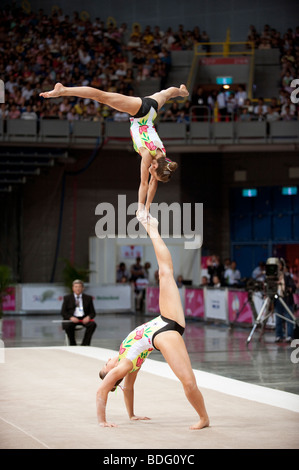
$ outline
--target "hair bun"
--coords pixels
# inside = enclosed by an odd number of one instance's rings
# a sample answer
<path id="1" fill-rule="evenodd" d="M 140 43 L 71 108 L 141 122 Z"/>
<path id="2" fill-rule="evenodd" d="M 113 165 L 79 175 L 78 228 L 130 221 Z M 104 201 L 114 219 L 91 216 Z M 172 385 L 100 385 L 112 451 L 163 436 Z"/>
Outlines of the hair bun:
<path id="1" fill-rule="evenodd" d="M 170 169 L 169 170 L 173 172 L 176 171 L 177 167 L 178 169 L 178 164 L 175 162 L 171 162 L 166 166 Z"/>

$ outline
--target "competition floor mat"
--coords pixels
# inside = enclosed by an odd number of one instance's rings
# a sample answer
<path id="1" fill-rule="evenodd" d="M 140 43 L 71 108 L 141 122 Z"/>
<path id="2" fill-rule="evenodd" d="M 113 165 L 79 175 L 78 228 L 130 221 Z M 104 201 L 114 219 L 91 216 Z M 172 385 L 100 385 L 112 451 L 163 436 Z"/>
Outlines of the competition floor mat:
<path id="1" fill-rule="evenodd" d="M 121 389 L 109 394 L 106 414 L 107 420 L 117 424 L 118 428 L 103 428 L 97 424 L 95 398 L 100 381 L 98 373 L 102 365 L 117 352 L 93 347 L 53 347 L 48 348 L 8 348 L 0 365 L 0 448 L 5 449 L 288 449 L 299 449 L 299 396 L 294 394 L 247 383 L 195 370 L 198 385 L 203 394 L 210 419 L 210 427 L 200 430 L 190 430 L 189 426 L 197 422 L 197 415 L 184 395 L 183 388 L 166 363 L 149 359 L 144 363 L 135 383 L 135 415 L 149 416 L 149 421 L 130 421 L 127 415 Z"/>

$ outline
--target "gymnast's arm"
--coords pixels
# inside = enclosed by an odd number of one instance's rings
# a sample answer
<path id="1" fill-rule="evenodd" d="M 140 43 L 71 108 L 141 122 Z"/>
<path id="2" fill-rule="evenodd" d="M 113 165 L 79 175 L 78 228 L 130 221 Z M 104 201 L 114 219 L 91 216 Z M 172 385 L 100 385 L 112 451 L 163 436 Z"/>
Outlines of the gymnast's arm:
<path id="1" fill-rule="evenodd" d="M 118 380 L 123 379 L 126 375 L 132 368 L 132 362 L 126 359 L 122 359 L 118 364 L 118 365 L 108 372 L 98 390 L 96 396 L 96 405 L 98 422 L 101 426 L 106 427 L 117 427 L 117 425 L 106 421 L 106 406 L 108 397 L 108 393 L 112 390 Z"/>
<path id="2" fill-rule="evenodd" d="M 137 373 L 138 373 L 140 369 L 138 369 L 138 370 L 131 373 L 128 373 L 125 378 L 124 386 L 123 390 L 124 394 L 124 399 L 126 407 L 130 420 L 147 420 L 151 418 L 136 416 L 134 413 L 134 384 L 137 377 Z"/>
<path id="3" fill-rule="evenodd" d="M 146 209 L 148 213 L 150 210 L 150 206 L 153 200 L 157 190 L 158 185 L 158 181 L 152 174 L 151 177 L 148 187 L 148 189 L 146 201 Z"/>
<path id="4" fill-rule="evenodd" d="M 145 203 L 149 186 L 149 181 L 148 183 L 149 175 L 149 169 L 152 159 L 150 155 L 143 154 L 142 157 L 140 169 L 140 182 L 138 194 L 138 210 L 143 210 L 145 206 Z"/>

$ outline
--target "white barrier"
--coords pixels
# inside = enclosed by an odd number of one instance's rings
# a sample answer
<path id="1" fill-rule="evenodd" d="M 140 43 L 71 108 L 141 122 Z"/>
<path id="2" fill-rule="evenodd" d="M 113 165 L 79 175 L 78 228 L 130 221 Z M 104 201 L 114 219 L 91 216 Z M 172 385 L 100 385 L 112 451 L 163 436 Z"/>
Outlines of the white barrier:
<path id="1" fill-rule="evenodd" d="M 64 296 L 69 293 L 63 285 L 47 284 L 25 284 L 19 286 L 20 298 L 20 310 L 10 310 L 9 313 L 60 313 Z M 132 289 L 130 285 L 122 285 L 118 284 L 108 285 L 90 285 L 86 284 L 84 293 L 92 296 L 95 309 L 97 313 L 108 312 L 129 311 L 133 311 L 133 300 Z"/>
<path id="2" fill-rule="evenodd" d="M 248 293 L 241 289 L 220 288 L 222 289 L 189 287 L 185 286 L 179 289 L 183 307 L 187 318 L 195 318 L 205 320 L 216 320 L 226 323 L 242 323 L 252 324 L 254 320 L 253 313 L 248 298 Z M 4 313 L 14 314 L 25 313 L 60 313 L 64 295 L 68 293 L 64 286 L 56 284 L 23 284 L 12 288 L 4 304 Z M 93 297 L 96 313 L 123 312 L 135 312 L 134 287 L 128 284 L 92 285 L 86 284 L 85 292 Z M 146 291 L 146 302 L 145 313 L 154 315 L 159 314 L 159 286 L 147 286 Z M 262 293 L 253 293 L 253 300 L 257 312 L 259 312 L 263 302 Z M 274 324 L 274 318 L 268 319 L 268 324 Z"/>

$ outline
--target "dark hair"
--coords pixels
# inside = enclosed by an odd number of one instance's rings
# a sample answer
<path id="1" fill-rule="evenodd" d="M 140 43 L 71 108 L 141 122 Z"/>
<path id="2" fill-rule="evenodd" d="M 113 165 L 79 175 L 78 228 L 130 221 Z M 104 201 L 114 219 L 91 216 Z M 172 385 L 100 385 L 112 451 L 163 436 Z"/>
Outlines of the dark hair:
<path id="1" fill-rule="evenodd" d="M 158 166 L 156 170 L 156 173 L 161 182 L 168 182 L 171 178 L 173 174 L 176 170 L 178 168 L 178 164 L 175 162 L 171 162 L 166 160 L 165 156 L 163 156 L 159 158 L 158 157 L 157 162 Z"/>
<path id="2" fill-rule="evenodd" d="M 116 390 L 117 386 L 122 382 L 123 378 L 122 378 L 118 380 L 110 391 L 112 392 Z M 99 378 L 100 376 L 101 380 L 103 380 L 107 374 L 107 371 L 106 373 L 101 371 L 99 373 Z"/>

